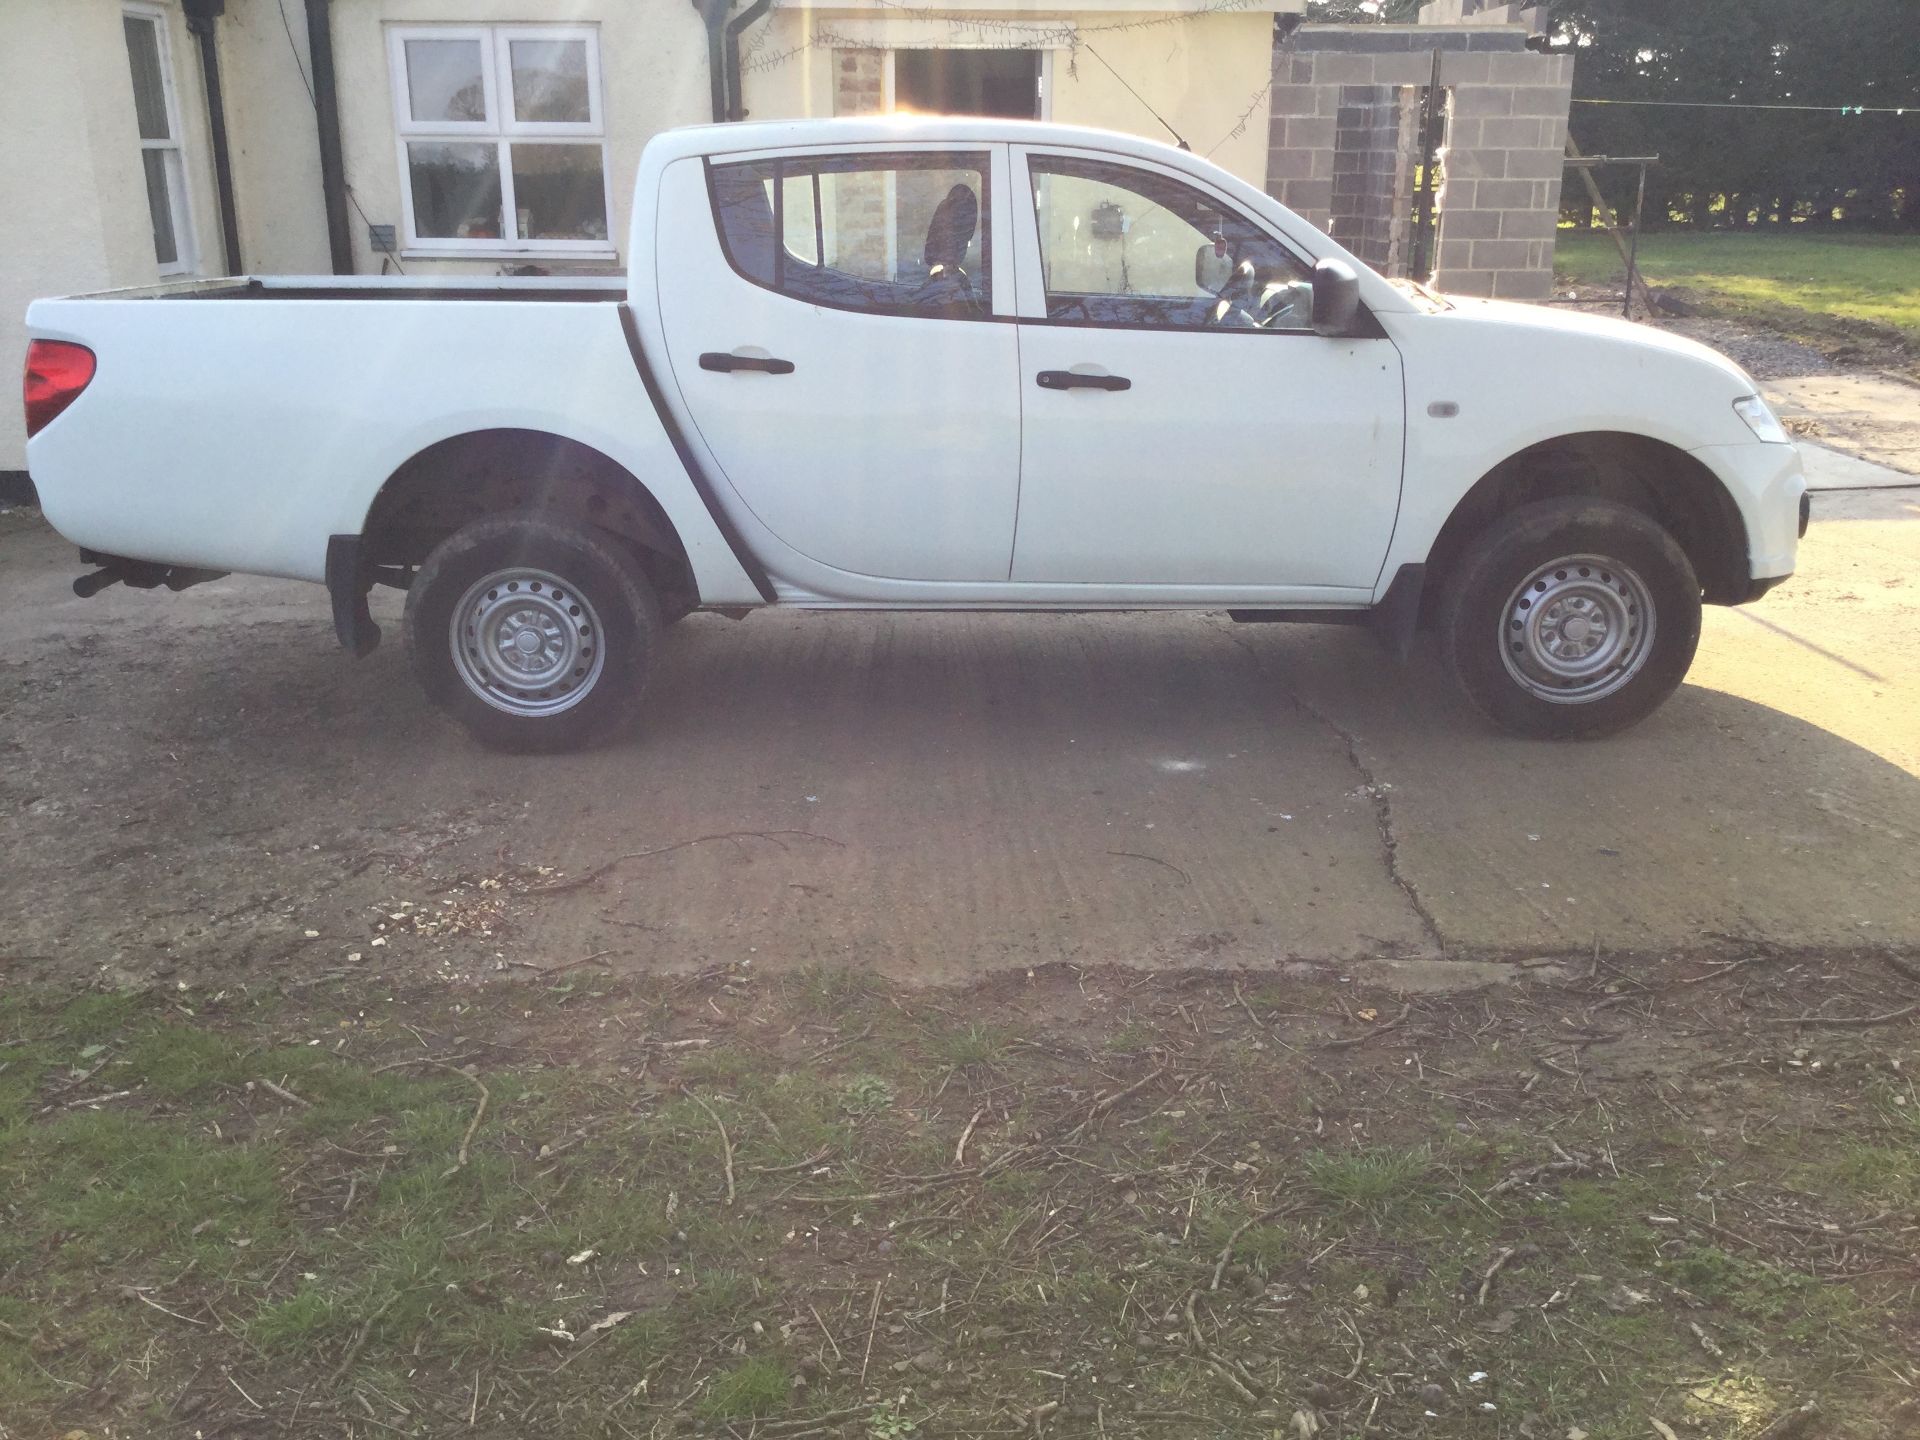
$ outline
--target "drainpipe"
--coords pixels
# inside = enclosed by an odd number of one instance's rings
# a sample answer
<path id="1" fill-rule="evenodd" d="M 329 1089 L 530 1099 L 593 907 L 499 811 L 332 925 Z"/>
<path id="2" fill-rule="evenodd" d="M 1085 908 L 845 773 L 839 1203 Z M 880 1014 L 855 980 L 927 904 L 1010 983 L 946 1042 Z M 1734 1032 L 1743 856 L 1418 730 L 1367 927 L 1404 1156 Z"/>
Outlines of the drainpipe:
<path id="1" fill-rule="evenodd" d="M 691 0 L 707 30 L 707 37 L 712 121 L 719 124 L 728 118 L 727 96 L 723 33 L 723 22 L 733 0 Z"/>
<path id="2" fill-rule="evenodd" d="M 749 7 L 727 24 L 726 31 L 726 74 L 729 99 L 726 119 L 737 122 L 744 119 L 747 112 L 744 107 L 739 36 L 744 29 L 765 14 L 771 8 L 772 0 L 754 0 Z"/>
<path id="3" fill-rule="evenodd" d="M 330 0 L 306 0 L 311 78 L 317 125 L 321 180 L 331 259 L 335 275 L 354 274 L 352 243 L 347 211 L 347 198 L 330 21 Z"/>
<path id="4" fill-rule="evenodd" d="M 228 138 L 214 22 L 225 12 L 225 0 L 185 0 L 184 7 L 188 29 L 198 39 L 208 115 L 217 199 L 223 243 L 225 274 L 238 275 L 244 268 L 240 250 Z"/>

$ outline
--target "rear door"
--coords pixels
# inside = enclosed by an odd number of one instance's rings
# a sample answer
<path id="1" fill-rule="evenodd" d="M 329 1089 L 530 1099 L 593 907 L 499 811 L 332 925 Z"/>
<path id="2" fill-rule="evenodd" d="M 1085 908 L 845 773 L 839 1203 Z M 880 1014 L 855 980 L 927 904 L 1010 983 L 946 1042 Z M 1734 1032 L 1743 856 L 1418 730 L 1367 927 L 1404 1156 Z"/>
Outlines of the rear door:
<path id="1" fill-rule="evenodd" d="M 1385 336 L 1328 338 L 1312 331 L 1308 260 L 1200 180 L 1155 162 L 1037 147 L 1012 148 L 1022 193 L 1018 213 L 1024 455 L 1014 582 L 1296 590 L 1302 600 L 1346 601 L 1372 589 L 1385 559 L 1400 495 L 1404 406 L 1400 354 Z"/>
<path id="2" fill-rule="evenodd" d="M 1019 370 L 1005 211 L 1005 146 L 849 148 L 679 161 L 663 175 L 656 279 L 668 360 L 694 424 L 735 492 L 764 527 L 799 556 L 845 573 L 915 581 L 1005 581 L 1011 561 L 1020 465 Z"/>

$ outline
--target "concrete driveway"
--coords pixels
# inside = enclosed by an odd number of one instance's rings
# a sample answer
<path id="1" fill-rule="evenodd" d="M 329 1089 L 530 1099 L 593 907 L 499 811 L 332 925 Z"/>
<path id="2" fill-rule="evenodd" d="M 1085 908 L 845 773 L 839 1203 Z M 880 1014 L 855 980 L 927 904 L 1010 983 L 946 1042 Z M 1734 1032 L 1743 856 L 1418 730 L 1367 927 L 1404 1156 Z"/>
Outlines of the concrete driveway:
<path id="1" fill-rule="evenodd" d="M 1454 700 L 1431 661 L 1395 666 L 1358 631 L 1232 625 L 1222 617 L 697 616 L 672 633 L 643 733 L 590 755 L 535 759 L 484 754 L 426 711 L 396 641 L 361 663 L 336 650 L 319 588 L 235 578 L 177 596 L 112 590 L 89 602 L 72 598 L 73 551 L 37 522 L 0 534 L 0 651 L 6 671 L 0 814 L 5 973 L 230 980 L 356 972 L 464 977 L 586 960 L 632 969 L 846 962 L 935 981 L 1044 962 L 1251 966 L 1375 955 L 1521 956 L 1604 948 L 1674 950 L 1737 934 L 1800 947 L 1920 942 L 1920 490 L 1820 495 L 1798 578 L 1753 608 L 1710 611 L 1692 679 L 1656 717 L 1628 735 L 1586 746 L 1525 743 L 1488 732 Z"/>

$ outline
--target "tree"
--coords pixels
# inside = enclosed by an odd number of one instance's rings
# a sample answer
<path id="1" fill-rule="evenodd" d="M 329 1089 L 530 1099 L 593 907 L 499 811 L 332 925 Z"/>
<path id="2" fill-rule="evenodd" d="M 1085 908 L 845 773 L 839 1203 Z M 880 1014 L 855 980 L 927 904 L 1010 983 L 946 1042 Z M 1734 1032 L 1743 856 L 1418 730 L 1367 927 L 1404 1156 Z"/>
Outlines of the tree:
<path id="1" fill-rule="evenodd" d="M 1555 42 L 1576 54 L 1575 97 L 1582 100 L 1711 102 L 1715 106 L 1913 106 L 1906 115 L 1841 114 L 1828 110 L 1711 108 L 1575 104 L 1573 136 L 1588 153 L 1659 153 L 1663 164 L 1649 176 L 1649 224 L 1675 212 L 1698 222 L 1745 224 L 1750 214 L 1787 221 L 1798 206 L 1820 219 L 1838 208 L 1849 222 L 1920 225 L 1920 84 L 1914 80 L 1914 55 L 1920 55 L 1920 5 L 1903 0 L 1686 0 L 1555 0 Z"/>

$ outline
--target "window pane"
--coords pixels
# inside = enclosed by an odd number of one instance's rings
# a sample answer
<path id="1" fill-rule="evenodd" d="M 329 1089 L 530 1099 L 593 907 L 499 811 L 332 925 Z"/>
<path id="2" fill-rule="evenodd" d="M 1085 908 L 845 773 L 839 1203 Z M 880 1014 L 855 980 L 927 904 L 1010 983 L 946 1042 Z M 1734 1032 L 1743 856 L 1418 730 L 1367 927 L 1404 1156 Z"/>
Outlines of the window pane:
<path id="1" fill-rule="evenodd" d="M 986 316 L 990 310 L 986 167 L 985 156 L 829 157 L 781 162 L 777 193 L 774 161 L 714 167 L 714 192 L 723 238 L 734 265 L 751 280 L 802 299 L 851 309 L 938 313 L 964 318 Z M 780 203 L 776 246 L 775 198 Z"/>
<path id="2" fill-rule="evenodd" d="M 1263 230 L 1182 182 L 1121 165 L 1035 156 L 1032 168 L 1049 317 L 1101 323 L 1302 329 L 1310 322 L 1310 289 L 1306 270 Z"/>
<path id="3" fill-rule="evenodd" d="M 509 45 L 515 118 L 521 122 L 586 123 L 591 122 L 587 46 L 584 40 L 510 40 Z"/>
<path id="4" fill-rule="evenodd" d="M 410 115 L 415 122 L 486 122 L 487 117 L 483 73 L 483 47 L 477 39 L 409 39 L 404 42 Z"/>
<path id="5" fill-rule="evenodd" d="M 606 240 L 608 236 L 601 145 L 515 144 L 512 149 L 513 180 L 520 238 L 530 240 Z"/>
<path id="6" fill-rule="evenodd" d="M 126 14 L 123 20 L 130 65 L 137 124 L 141 139 L 162 140 L 170 138 L 159 45 L 158 25 L 154 20 Z"/>
<path id="7" fill-rule="evenodd" d="M 810 266 L 822 264 L 821 246 L 823 223 L 815 203 L 820 177 L 811 173 L 785 176 L 783 182 L 784 199 L 783 214 L 784 242 L 788 256 Z"/>
<path id="8" fill-rule="evenodd" d="M 163 266 L 179 263 L 178 243 L 173 222 L 169 181 L 168 152 L 155 149 L 144 149 L 142 155 L 157 262 Z"/>
<path id="9" fill-rule="evenodd" d="M 431 142 L 408 144 L 409 166 L 416 232 L 420 238 L 500 239 L 502 203 L 497 147 L 493 143 Z"/>

